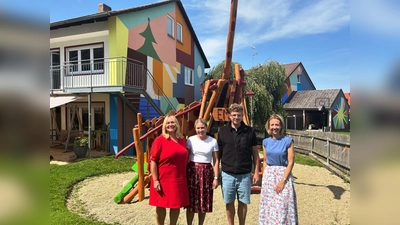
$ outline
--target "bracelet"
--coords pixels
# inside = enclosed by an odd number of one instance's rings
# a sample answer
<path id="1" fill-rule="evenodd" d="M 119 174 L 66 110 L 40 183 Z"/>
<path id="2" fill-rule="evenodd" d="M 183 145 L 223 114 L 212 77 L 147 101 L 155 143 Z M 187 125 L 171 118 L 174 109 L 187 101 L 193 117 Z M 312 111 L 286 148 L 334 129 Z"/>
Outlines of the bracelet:
<path id="1" fill-rule="evenodd" d="M 218 180 L 219 177 L 215 176 L 214 179 L 214 180 Z"/>

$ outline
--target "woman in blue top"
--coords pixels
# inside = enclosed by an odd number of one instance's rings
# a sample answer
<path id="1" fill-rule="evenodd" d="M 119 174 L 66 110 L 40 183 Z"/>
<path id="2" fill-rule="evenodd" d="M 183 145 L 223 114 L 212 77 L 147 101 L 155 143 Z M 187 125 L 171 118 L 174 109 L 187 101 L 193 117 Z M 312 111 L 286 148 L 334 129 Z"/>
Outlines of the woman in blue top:
<path id="1" fill-rule="evenodd" d="M 262 143 L 264 155 L 263 164 L 263 169 L 262 186 L 260 198 L 259 217 L 259 225 L 274 224 L 298 224 L 298 220 L 296 196 L 291 172 L 294 165 L 294 146 L 292 138 L 285 136 L 283 128 L 284 124 L 283 118 L 279 115 L 273 114 L 268 120 L 265 126 L 268 133 L 271 137 L 264 139 Z"/>

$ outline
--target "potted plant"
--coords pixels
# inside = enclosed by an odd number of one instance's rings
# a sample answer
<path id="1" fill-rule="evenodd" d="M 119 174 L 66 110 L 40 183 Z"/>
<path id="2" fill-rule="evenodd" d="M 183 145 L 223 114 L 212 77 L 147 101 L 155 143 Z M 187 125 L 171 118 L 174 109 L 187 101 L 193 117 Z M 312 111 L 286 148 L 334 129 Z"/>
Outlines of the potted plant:
<path id="1" fill-rule="evenodd" d="M 79 137 L 75 137 L 74 144 L 74 151 L 78 159 L 79 158 L 85 158 L 86 156 L 87 151 L 88 147 L 88 139 L 87 137 L 83 137 L 77 136 Z"/>

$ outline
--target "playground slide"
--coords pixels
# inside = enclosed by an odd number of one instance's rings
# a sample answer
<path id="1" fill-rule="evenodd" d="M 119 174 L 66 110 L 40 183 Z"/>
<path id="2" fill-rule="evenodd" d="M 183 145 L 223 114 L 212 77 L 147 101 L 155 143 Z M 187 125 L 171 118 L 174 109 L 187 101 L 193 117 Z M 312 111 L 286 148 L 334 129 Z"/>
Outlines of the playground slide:
<path id="1" fill-rule="evenodd" d="M 139 193 L 139 185 L 138 185 L 124 197 L 121 203 L 122 204 L 130 203 L 135 196 Z M 149 176 L 145 176 L 144 179 L 144 186 L 147 186 L 150 182 L 150 174 Z"/>
<path id="2" fill-rule="evenodd" d="M 124 198 L 130 191 L 135 185 L 138 180 L 138 175 L 135 175 L 128 183 L 114 198 L 114 202 L 118 204 L 120 204 L 123 200 Z"/>
<path id="3" fill-rule="evenodd" d="M 131 189 L 133 188 L 137 190 L 137 187 L 135 187 L 139 177 L 138 175 L 135 175 L 124 187 L 114 198 L 114 202 L 118 204 L 126 202 L 124 200 L 127 195 L 134 191 L 134 190 Z M 138 172 L 138 166 L 136 163 L 132 166 L 132 170 L 136 172 Z M 147 162 L 145 162 L 144 165 L 144 172 L 147 173 L 148 173 L 147 168 Z M 134 197 L 137 193 L 133 196 Z M 132 197 L 131 201 L 133 199 Z M 147 185 L 146 183 L 145 185 Z M 132 195 L 132 193 L 130 194 Z"/>

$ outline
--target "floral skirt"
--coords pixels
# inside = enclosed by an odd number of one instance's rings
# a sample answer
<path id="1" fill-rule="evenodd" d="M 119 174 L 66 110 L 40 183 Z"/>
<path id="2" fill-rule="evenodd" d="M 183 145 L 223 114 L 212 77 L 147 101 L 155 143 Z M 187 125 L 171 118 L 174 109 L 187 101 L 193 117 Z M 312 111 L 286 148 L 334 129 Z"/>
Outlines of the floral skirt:
<path id="1" fill-rule="evenodd" d="M 277 184 L 281 179 L 287 167 L 279 166 L 267 166 L 263 173 L 262 182 L 262 187 L 260 196 L 259 215 L 259 225 L 273 225 L 277 224 L 282 225 L 298 225 L 298 219 L 297 206 L 296 195 L 292 175 L 289 176 L 281 193 L 277 194 L 274 190 Z"/>
<path id="2" fill-rule="evenodd" d="M 192 212 L 197 213 L 202 212 L 200 213 L 212 212 L 213 198 L 213 191 L 212 187 L 213 181 L 213 169 L 211 163 L 200 163 L 190 162 L 187 167 L 187 181 L 189 193 L 190 205 L 186 208 Z"/>

